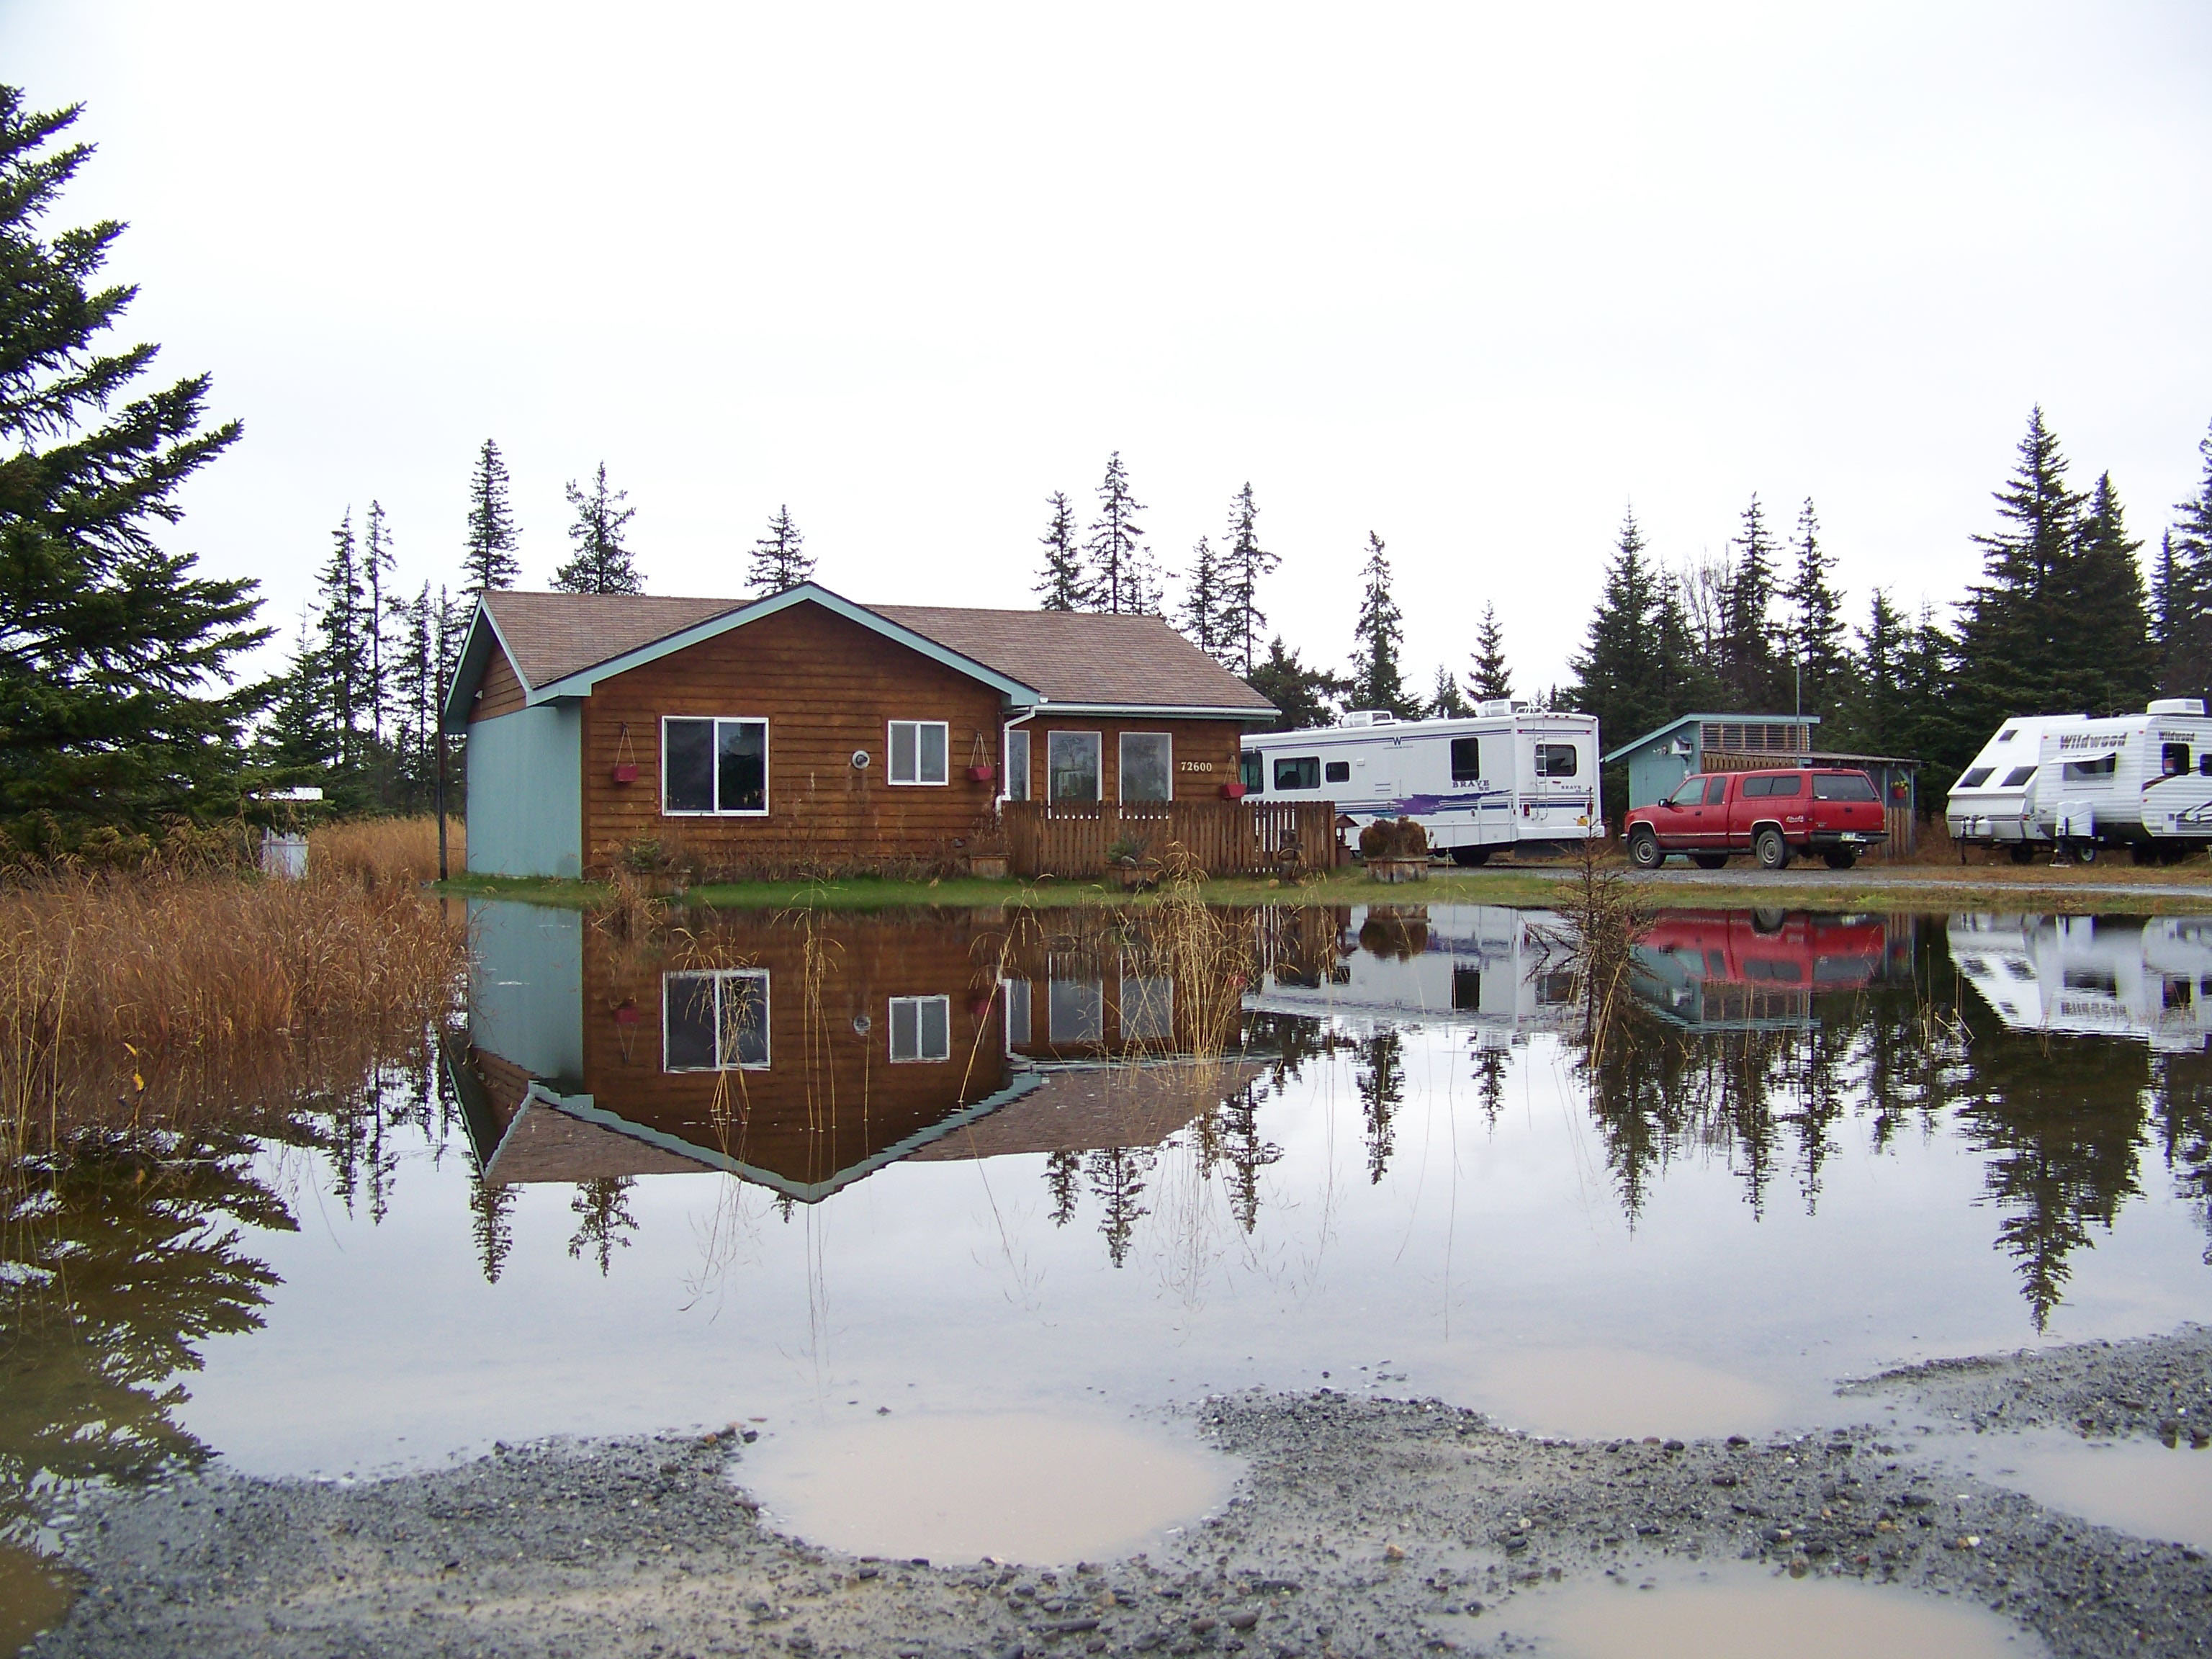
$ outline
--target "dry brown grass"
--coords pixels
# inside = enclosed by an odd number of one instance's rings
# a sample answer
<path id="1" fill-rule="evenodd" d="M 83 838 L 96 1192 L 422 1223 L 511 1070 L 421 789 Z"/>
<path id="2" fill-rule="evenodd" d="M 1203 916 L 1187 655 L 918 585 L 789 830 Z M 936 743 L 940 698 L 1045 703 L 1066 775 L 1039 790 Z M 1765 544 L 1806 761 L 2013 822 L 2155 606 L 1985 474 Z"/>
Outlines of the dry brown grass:
<path id="1" fill-rule="evenodd" d="M 425 817 L 364 818 L 325 825 L 309 831 L 309 864 L 312 873 L 349 876 L 369 884 L 387 881 L 425 882 L 438 879 L 436 818 Z M 449 870 L 456 873 L 465 868 L 464 824 L 459 818 L 448 818 Z"/>
<path id="2" fill-rule="evenodd" d="M 88 1119 L 202 1101 L 237 1099 L 337 1060 L 342 1071 L 419 1045 L 424 1027 L 451 1010 L 467 954 L 463 908 L 388 876 L 404 862 L 372 862 L 368 853 L 403 845 L 397 836 L 354 841 L 362 862 L 331 859 L 303 881 L 286 882 L 181 868 L 130 875 L 58 872 L 0 889 L 0 1133 L 19 1153 L 34 1133 Z"/>

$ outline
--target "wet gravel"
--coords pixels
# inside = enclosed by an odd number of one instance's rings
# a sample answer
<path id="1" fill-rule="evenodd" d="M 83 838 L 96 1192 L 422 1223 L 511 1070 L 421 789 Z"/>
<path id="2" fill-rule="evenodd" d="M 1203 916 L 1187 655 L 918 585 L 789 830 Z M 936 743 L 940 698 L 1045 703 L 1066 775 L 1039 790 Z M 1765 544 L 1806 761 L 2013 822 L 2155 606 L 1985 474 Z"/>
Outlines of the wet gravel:
<path id="1" fill-rule="evenodd" d="M 946 1565 L 845 1557 L 775 1535 L 742 1492 L 744 1445 L 724 1434 L 519 1446 L 446 1471 L 350 1484 L 262 1481 L 210 1473 L 136 1492 L 87 1492 L 63 1529 L 85 1589 L 70 1619 L 29 1650 L 40 1656 L 878 1655 L 908 1659 L 1026 1659 L 1076 1654 L 1329 1656 L 1526 1650 L 1513 1629 L 1530 1589 L 1611 1576 L 1641 1581 L 1723 1560 L 1803 1578 L 1839 1577 L 1983 1604 L 2037 1631 L 2059 1656 L 2212 1652 L 2212 1564 L 2195 1550 L 2145 1541 L 2051 1512 L 2027 1498 L 1923 1465 L 1873 1427 L 1710 1441 L 1565 1442 L 1507 1432 L 1441 1402 L 1364 1399 L 1327 1392 L 1212 1400 L 1190 1412 L 1203 1436 L 1246 1461 L 1249 1473 L 1224 1510 L 1144 1557 L 1097 1565 Z M 1923 1407 L 1993 1425 L 2110 1420 L 2112 1432 L 2155 1432 L 2212 1386 L 2212 1334 L 2195 1329 L 2155 1342 L 1919 1368 L 1856 1387 L 1917 1392 Z"/>

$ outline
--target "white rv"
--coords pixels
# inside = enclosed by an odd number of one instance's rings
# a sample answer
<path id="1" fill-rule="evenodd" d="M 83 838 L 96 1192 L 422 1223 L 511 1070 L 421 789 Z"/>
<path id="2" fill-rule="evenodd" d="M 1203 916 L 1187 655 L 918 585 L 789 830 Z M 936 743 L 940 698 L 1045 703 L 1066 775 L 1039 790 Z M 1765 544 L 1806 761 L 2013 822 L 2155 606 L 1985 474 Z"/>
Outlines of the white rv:
<path id="1" fill-rule="evenodd" d="M 2138 861 L 2173 862 L 2212 844 L 2212 724 L 2200 699 L 2154 701 L 2143 714 L 2051 725 L 2040 738 L 2035 817 L 2042 834 L 2087 861 L 2102 847 L 2129 846 Z"/>
<path id="2" fill-rule="evenodd" d="M 2086 714 L 2014 718 L 2005 722 L 1953 786 L 1947 802 L 1947 827 L 1953 841 L 2008 846 L 2014 862 L 2027 863 L 2050 845 L 2049 836 L 2037 823 L 2036 805 L 2042 762 L 2041 744 L 2045 731 L 2086 725 Z"/>
<path id="3" fill-rule="evenodd" d="M 1465 866 L 1480 866 L 1495 852 L 1512 848 L 1547 853 L 1605 835 L 1599 802 L 1599 730 L 1595 715 L 1539 711 L 1522 702 L 1486 702 L 1474 717 L 1402 721 L 1384 712 L 1355 711 L 1331 727 L 1246 735 L 1243 743 L 1243 781 L 1248 799 L 1331 800 L 1353 827 L 1340 832 L 1354 846 L 1359 827 L 1380 818 L 1410 817 L 1423 825 L 1432 848 Z"/>
<path id="4" fill-rule="evenodd" d="M 1959 915 L 1948 921 L 1948 939 L 1954 962 L 2010 1030 L 2057 1034 L 2135 1037 L 2163 1052 L 2202 1051 L 2212 1032 L 2212 919 L 2199 917 L 2103 918 L 2061 915 Z"/>

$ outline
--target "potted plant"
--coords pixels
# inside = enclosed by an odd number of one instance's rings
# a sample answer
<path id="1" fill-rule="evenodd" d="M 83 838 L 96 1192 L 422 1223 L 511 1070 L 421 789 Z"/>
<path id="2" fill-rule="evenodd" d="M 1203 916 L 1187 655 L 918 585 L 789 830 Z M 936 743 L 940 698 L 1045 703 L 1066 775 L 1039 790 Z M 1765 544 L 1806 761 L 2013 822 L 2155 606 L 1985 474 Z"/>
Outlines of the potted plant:
<path id="1" fill-rule="evenodd" d="M 1107 849 L 1108 872 L 1117 879 L 1124 891 L 1137 891 L 1158 884 L 1162 862 L 1150 854 L 1148 839 L 1125 836 L 1110 844 Z"/>
<path id="2" fill-rule="evenodd" d="M 1430 863 L 1429 849 L 1425 831 L 1420 824 L 1407 817 L 1395 820 L 1377 819 L 1362 829 L 1358 846 L 1370 879 L 1393 884 L 1428 879 Z"/>

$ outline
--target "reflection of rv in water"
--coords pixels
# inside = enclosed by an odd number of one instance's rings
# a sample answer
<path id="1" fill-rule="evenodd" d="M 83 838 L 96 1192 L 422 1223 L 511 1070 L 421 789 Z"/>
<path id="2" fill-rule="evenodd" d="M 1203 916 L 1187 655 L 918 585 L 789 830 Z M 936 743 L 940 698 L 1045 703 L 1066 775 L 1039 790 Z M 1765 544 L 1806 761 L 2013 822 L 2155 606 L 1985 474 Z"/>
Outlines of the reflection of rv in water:
<path id="1" fill-rule="evenodd" d="M 2212 1027 L 2212 918 L 1960 915 L 1948 921 L 1948 943 L 1957 968 L 2010 1029 L 2065 1034 L 2141 1037 L 2160 1050 L 2201 1050 Z"/>
<path id="2" fill-rule="evenodd" d="M 1261 985 L 1243 1000 L 1248 1010 L 1269 1013 L 1407 1021 L 1431 1020 L 1480 1027 L 1492 1046 L 1502 1046 L 1534 1030 L 1564 1030 L 1571 1021 L 1573 975 L 1565 919 L 1556 913 L 1492 906 L 1411 905 L 1355 907 L 1336 912 L 1336 933 L 1322 951 L 1264 950 Z"/>
<path id="3" fill-rule="evenodd" d="M 1786 1029 L 1811 1024 L 1816 996 L 1861 989 L 1881 978 L 1892 958 L 1909 958 L 1909 939 L 1893 939 L 1888 924 L 1878 917 L 1760 910 L 1666 911 L 1632 949 L 1632 989 L 1646 1007 L 1668 1023 L 1700 1030 Z"/>
<path id="4" fill-rule="evenodd" d="M 1482 865 L 1494 853 L 1514 849 L 1546 853 L 1605 834 L 1598 807 L 1599 732 L 1595 715 L 1538 711 L 1525 704 L 1492 701 L 1471 718 L 1401 721 L 1385 713 L 1354 712 L 1334 727 L 1248 734 L 1243 740 L 1243 783 L 1248 797 L 1259 799 L 1328 800 L 1358 826 L 1382 818 L 1411 817 L 1423 825 L 1432 848 L 1465 866 Z"/>

